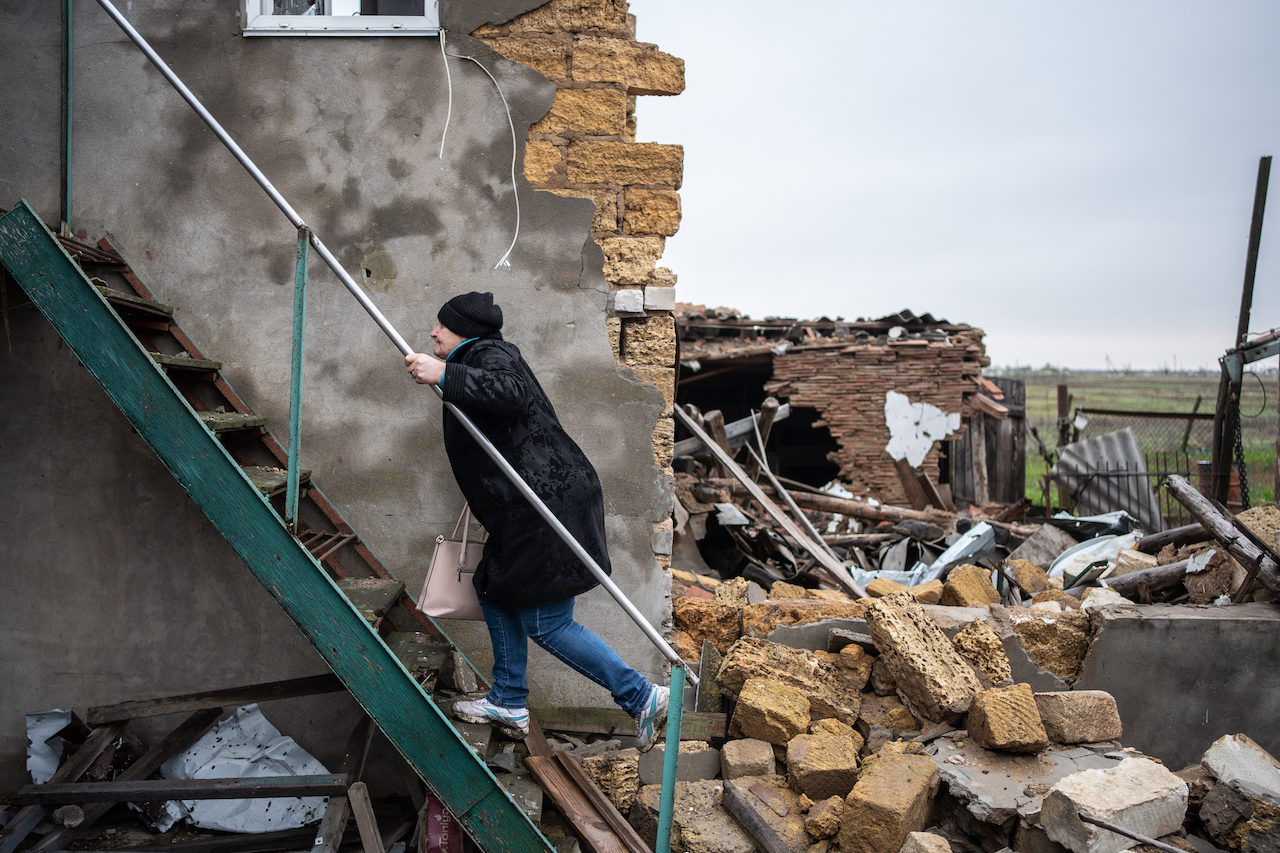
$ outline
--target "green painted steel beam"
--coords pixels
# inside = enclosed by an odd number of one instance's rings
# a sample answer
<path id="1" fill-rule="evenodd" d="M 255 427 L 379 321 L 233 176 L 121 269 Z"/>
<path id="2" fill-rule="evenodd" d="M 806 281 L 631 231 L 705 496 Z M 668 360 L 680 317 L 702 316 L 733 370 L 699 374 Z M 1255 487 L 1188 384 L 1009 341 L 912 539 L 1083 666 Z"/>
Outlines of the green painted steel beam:
<path id="1" fill-rule="evenodd" d="M 0 260 L 158 456 L 392 742 L 480 846 L 489 853 L 554 853 L 550 845 L 305 548 L 286 531 L 279 516 L 194 412 L 24 200 L 0 220 Z"/>

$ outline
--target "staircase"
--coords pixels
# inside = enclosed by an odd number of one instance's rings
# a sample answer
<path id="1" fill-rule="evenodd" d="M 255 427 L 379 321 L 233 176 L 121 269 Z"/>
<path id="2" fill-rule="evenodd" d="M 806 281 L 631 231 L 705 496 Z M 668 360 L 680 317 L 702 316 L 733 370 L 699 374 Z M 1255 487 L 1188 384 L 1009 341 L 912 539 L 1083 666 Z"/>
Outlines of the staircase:
<path id="1" fill-rule="evenodd" d="M 469 666 L 441 629 L 414 609 L 402 586 L 384 567 L 302 471 L 300 479 L 308 497 L 299 511 L 297 535 L 291 535 L 284 524 L 287 453 L 266 430 L 266 419 L 254 415 L 221 375 L 221 364 L 204 356 L 173 319 L 174 309 L 158 301 L 109 240 L 92 247 L 49 231 L 25 201 L 0 219 L 0 261 L 202 510 L 420 777 L 486 853 L 550 853 L 553 849 L 529 816 L 541 806 L 519 774 L 514 778 L 528 813 L 485 765 L 484 729 L 455 725 L 434 703 L 431 689 L 456 666 Z"/>

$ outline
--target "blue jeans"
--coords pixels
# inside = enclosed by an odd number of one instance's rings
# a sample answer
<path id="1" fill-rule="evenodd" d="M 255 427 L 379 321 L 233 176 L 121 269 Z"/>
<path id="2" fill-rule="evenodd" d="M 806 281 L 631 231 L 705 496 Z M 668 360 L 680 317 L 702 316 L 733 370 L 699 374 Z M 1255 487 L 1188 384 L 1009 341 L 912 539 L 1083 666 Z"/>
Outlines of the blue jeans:
<path id="1" fill-rule="evenodd" d="M 620 658 L 616 652 L 598 637 L 573 619 L 574 597 L 546 605 L 525 609 L 513 609 L 494 606 L 481 601 L 481 608 L 490 633 L 494 656 L 492 687 L 487 698 L 493 704 L 507 708 L 524 708 L 529 694 L 527 670 L 529 639 L 595 683 L 610 690 L 613 699 L 627 714 L 634 717 L 641 713 L 650 691 L 650 683 Z"/>

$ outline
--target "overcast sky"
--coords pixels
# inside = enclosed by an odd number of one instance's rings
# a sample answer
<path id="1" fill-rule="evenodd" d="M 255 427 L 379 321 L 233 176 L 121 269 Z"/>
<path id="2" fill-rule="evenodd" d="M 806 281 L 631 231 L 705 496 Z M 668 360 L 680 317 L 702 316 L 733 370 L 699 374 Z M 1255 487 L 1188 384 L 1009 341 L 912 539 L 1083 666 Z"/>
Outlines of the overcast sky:
<path id="1" fill-rule="evenodd" d="M 1280 151 L 1280 2 L 1133 0 L 1065 3 L 1018 0 L 947 2 L 631 0 L 640 39 L 685 60 L 687 89 L 678 97 L 641 97 L 638 108 L 638 140 L 684 145 L 683 224 L 660 262 L 678 273 L 678 300 L 735 307 L 754 317 L 878 317 L 904 308 L 982 327 L 993 363 L 1098 368 L 1210 367 L 1234 341 L 1259 157 Z M 1259 262 L 1251 330 L 1280 326 L 1280 168 L 1277 161 Z"/>

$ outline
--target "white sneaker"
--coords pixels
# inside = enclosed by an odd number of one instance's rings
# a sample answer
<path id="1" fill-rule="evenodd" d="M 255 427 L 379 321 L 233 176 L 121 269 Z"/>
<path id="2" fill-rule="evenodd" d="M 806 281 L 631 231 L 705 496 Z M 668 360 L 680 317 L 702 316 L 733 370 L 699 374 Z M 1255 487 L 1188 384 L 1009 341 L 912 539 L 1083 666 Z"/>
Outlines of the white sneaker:
<path id="1" fill-rule="evenodd" d="M 651 691 L 644 709 L 641 714 L 636 717 L 637 725 L 637 749 L 642 753 L 649 751 L 656 741 L 667 719 L 669 699 L 669 688 L 655 685 Z"/>
<path id="2" fill-rule="evenodd" d="M 473 724 L 490 724 L 511 739 L 522 740 L 529 734 L 529 715 L 527 709 L 511 709 L 498 706 L 490 702 L 486 696 L 477 700 L 467 700 L 454 703 L 452 707 L 452 714 L 456 719 Z"/>

